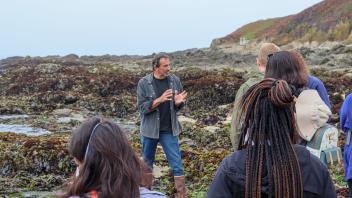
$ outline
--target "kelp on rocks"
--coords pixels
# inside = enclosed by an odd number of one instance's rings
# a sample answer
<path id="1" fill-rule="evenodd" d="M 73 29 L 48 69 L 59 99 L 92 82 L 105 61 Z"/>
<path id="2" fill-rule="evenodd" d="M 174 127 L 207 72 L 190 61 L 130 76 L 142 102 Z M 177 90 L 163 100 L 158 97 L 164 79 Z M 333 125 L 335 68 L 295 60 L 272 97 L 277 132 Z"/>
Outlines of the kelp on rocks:
<path id="1" fill-rule="evenodd" d="M 47 137 L 28 137 L 24 135 L 18 135 L 10 133 L 0 133 L 0 171 L 1 175 L 0 188 L 0 193 L 7 193 L 22 188 L 30 190 L 47 190 L 62 184 L 69 174 L 73 173 L 74 167 L 74 163 L 72 159 L 68 154 L 67 147 L 67 137 L 63 136 Z"/>
<path id="2" fill-rule="evenodd" d="M 207 190 L 214 176 L 219 164 L 225 157 L 231 153 L 231 144 L 228 135 L 228 126 L 221 127 L 214 133 L 210 133 L 200 125 L 195 126 L 183 124 L 183 133 L 180 137 L 181 153 L 183 161 L 182 160 L 185 175 L 187 188 L 191 197 L 204 197 Z M 170 196 L 175 193 L 171 170 L 169 170 L 166 158 L 160 146 L 157 150 L 156 161 L 156 166 L 161 167 L 166 167 L 168 171 L 155 180 L 154 189 L 164 192 Z M 130 137 L 134 148 L 140 153 L 141 148 L 139 134 L 136 130 L 135 133 Z"/>
<path id="3" fill-rule="evenodd" d="M 151 71 L 142 70 L 133 72 L 115 65 L 104 64 L 96 65 L 67 64 L 63 65 L 58 64 L 40 63 L 27 62 L 23 65 L 14 65 L 1 72 L 0 93 L 0 114 L 25 114 L 36 115 L 31 125 L 57 132 L 62 130 L 61 124 L 55 121 L 56 117 L 52 115 L 55 110 L 64 108 L 79 111 L 89 111 L 89 115 L 101 115 L 128 118 L 136 115 L 136 87 L 139 79 Z M 237 89 L 246 80 L 242 73 L 230 69 L 216 70 L 203 70 L 195 68 L 183 68 L 176 71 L 189 95 L 185 109 L 180 113 L 197 121 L 193 124 L 183 123 L 183 132 L 180 138 L 181 148 L 187 181 L 187 187 L 191 196 L 202 197 L 207 189 L 221 160 L 231 152 L 231 144 L 227 134 L 229 127 L 223 123 L 231 108 Z M 0 194 L 13 192 L 21 188 L 33 190 L 51 190 L 63 184 L 75 169 L 72 159 L 68 156 L 67 147 L 68 134 L 39 137 L 30 137 L 6 133 L 0 133 Z M 337 114 L 342 102 L 344 93 L 352 91 L 352 81 L 346 74 L 351 73 L 351 69 L 336 71 L 324 69 L 313 69 L 312 73 L 320 78 L 325 84 L 328 90 L 333 107 L 333 112 Z M 155 183 L 156 188 L 170 195 L 174 192 L 173 183 L 169 173 L 161 176 Z M 130 140 L 138 152 L 140 151 L 139 131 L 134 131 L 131 135 Z M 159 147 L 156 158 L 158 166 L 167 167 L 167 160 Z M 64 126 L 70 128 L 78 125 L 78 121 Z M 340 178 L 341 172 L 335 171 L 336 179 Z M 209 126 L 214 128 L 209 131 Z M 339 120 L 335 119 L 334 124 Z"/>
<path id="4" fill-rule="evenodd" d="M 339 111 L 342 105 L 345 95 L 352 92 L 352 77 L 346 77 L 346 74 L 351 73 L 352 73 L 352 68 L 348 68 L 335 70 L 330 70 L 326 68 L 321 68 L 319 69 L 310 70 L 312 74 L 318 77 L 323 81 L 326 88 L 330 97 L 330 98 L 332 105 L 332 112 L 335 113 L 339 113 Z"/>
<path id="5" fill-rule="evenodd" d="M 220 105 L 228 104 L 233 102 L 236 92 L 240 86 L 244 81 L 240 73 L 234 71 L 230 69 L 225 69 L 218 71 L 215 70 L 211 71 L 206 71 L 199 69 L 192 68 L 194 69 L 187 69 L 179 71 L 179 75 L 184 85 L 184 89 L 188 91 L 190 96 L 188 100 L 187 99 L 187 104 L 191 112 L 197 110 L 201 109 L 208 110 L 213 109 Z"/>
<path id="6" fill-rule="evenodd" d="M 72 158 L 68 155 L 67 146 L 68 136 L 34 137 L 30 137 L 8 133 L 0 133 L 0 150 L 5 152 L 0 152 L 0 171 L 1 175 L 0 186 L 0 194 L 5 193 L 14 193 L 20 189 L 53 191 L 66 182 L 69 177 L 75 171 L 75 166 Z M 217 142 L 223 139 L 226 143 L 226 130 L 219 129 L 218 134 L 213 134 L 209 133 L 205 130 L 192 133 L 193 128 L 184 127 L 186 132 L 181 138 L 181 150 L 187 183 L 187 187 L 191 194 L 197 192 L 204 193 L 207 189 L 214 175 L 218 165 L 222 160 L 230 151 L 221 146 L 223 142 Z M 155 188 L 171 195 L 174 191 L 172 178 L 170 173 L 164 174 L 156 180 Z M 156 165 L 162 167 L 168 167 L 167 160 L 159 147 L 156 158 L 157 162 Z M 132 144 L 139 153 L 140 150 L 140 143 L 138 130 L 134 132 L 130 137 Z M 195 139 L 193 144 L 184 140 L 189 138 Z M 214 143 L 206 142 L 205 139 Z M 205 136 L 203 140 L 201 136 Z"/>
<path id="7" fill-rule="evenodd" d="M 49 72 L 40 65 L 35 66 L 15 66 L 8 69 L 2 74 L 3 80 L 0 85 L 0 89 L 3 90 L 0 94 L 1 98 L 0 109 L 5 113 L 14 113 L 19 112 L 30 114 L 35 114 L 45 111 L 52 111 L 59 108 L 85 108 L 89 110 L 103 113 L 104 115 L 115 116 L 122 118 L 128 116 L 136 111 L 136 87 L 139 79 L 145 75 L 149 71 L 139 72 L 132 72 L 123 68 L 104 65 L 90 66 L 83 66 L 61 67 L 55 73 Z M 217 71 L 205 71 L 194 68 L 189 69 L 184 69 L 177 72 L 183 82 L 185 90 L 189 91 L 189 97 L 187 105 L 192 112 L 203 109 L 207 110 L 212 109 L 219 105 L 227 104 L 232 102 L 237 89 L 243 81 L 241 74 L 228 69 Z"/>

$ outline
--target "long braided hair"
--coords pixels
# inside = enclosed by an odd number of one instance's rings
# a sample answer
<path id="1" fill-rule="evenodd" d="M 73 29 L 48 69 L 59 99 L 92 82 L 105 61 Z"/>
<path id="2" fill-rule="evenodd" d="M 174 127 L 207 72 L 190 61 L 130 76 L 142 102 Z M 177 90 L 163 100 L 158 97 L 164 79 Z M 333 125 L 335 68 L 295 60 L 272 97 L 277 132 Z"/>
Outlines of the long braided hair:
<path id="1" fill-rule="evenodd" d="M 261 198 L 262 178 L 266 172 L 268 176 L 269 188 L 269 197 L 292 198 L 299 198 L 303 196 L 302 180 L 300 166 L 295 152 L 293 146 L 296 136 L 296 124 L 295 126 L 293 87 L 283 80 L 279 80 L 268 78 L 251 87 L 242 98 L 240 102 L 240 114 L 242 127 L 240 139 L 239 150 L 246 149 L 247 154 L 246 159 L 245 198 Z"/>

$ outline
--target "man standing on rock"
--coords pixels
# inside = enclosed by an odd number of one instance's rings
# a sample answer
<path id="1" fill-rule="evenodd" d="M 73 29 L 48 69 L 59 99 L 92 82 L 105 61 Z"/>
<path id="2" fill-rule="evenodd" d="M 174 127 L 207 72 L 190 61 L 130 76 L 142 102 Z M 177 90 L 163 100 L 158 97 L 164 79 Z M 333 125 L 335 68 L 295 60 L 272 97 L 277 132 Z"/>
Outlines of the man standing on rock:
<path id="1" fill-rule="evenodd" d="M 173 74 L 170 74 L 171 67 L 169 57 L 164 54 L 160 54 L 153 59 L 152 64 L 153 72 L 145 76 L 138 82 L 137 91 L 137 104 L 141 120 L 140 128 L 142 148 L 142 157 L 144 161 L 149 167 L 153 168 L 153 164 L 155 159 L 155 155 L 158 142 L 162 145 L 163 149 L 173 173 L 177 195 L 175 196 L 182 198 L 187 197 L 180 150 L 178 136 L 182 130 L 176 114 L 184 105 L 187 96 L 187 92 L 182 90 L 183 88 L 179 78 Z M 151 172 L 144 179 L 148 186 L 151 187 L 153 177 Z"/>

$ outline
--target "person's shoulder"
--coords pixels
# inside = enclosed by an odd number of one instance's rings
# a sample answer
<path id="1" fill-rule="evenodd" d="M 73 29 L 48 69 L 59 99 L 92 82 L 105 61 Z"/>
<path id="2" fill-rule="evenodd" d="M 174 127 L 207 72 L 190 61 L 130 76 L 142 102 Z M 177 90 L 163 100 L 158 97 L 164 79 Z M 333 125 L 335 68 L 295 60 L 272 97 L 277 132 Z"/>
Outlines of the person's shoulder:
<path id="1" fill-rule="evenodd" d="M 341 108 L 341 111 L 348 112 L 346 111 L 352 107 L 352 93 L 348 94 L 350 95 L 347 95 L 345 99 Z M 341 114 L 340 115 L 341 117 Z"/>
<path id="2" fill-rule="evenodd" d="M 321 81 L 322 80 L 317 77 L 312 75 L 309 75 L 308 78 L 309 81 L 321 84 L 323 84 L 323 82 Z"/>
<path id="3" fill-rule="evenodd" d="M 259 82 L 260 82 L 260 79 L 256 78 L 250 78 L 245 82 L 242 84 L 250 87 Z"/>
<path id="4" fill-rule="evenodd" d="M 245 83 L 242 83 L 250 87 L 264 79 L 264 74 L 260 72 L 255 72 L 253 73 L 252 73 Z"/>
<path id="5" fill-rule="evenodd" d="M 305 146 L 297 144 L 294 144 L 293 147 L 297 155 L 300 160 L 302 159 L 306 161 L 309 160 L 311 160 L 312 155 L 313 156 Z M 314 158 L 312 159 L 315 161 L 317 161 Z"/>
<path id="6" fill-rule="evenodd" d="M 347 95 L 345 101 L 352 101 L 352 93 L 351 93 Z"/>
<path id="7" fill-rule="evenodd" d="M 243 172 L 244 170 L 245 161 L 246 157 L 246 150 L 237 150 L 237 151 L 231 154 L 224 158 L 221 164 L 222 168 L 225 172 Z"/>
<path id="8" fill-rule="evenodd" d="M 325 191 L 326 194 L 326 189 L 323 188 L 329 188 L 330 184 L 332 184 L 331 177 L 326 165 L 317 157 L 309 152 L 304 146 L 300 145 L 294 145 L 294 148 L 298 158 L 302 175 L 302 180 L 304 191 L 313 193 L 322 196 Z M 332 194 L 334 193 L 328 192 Z"/>
<path id="9" fill-rule="evenodd" d="M 174 74 L 170 74 L 170 76 L 171 78 L 176 80 L 179 81 L 180 81 L 180 78 Z"/>
<path id="10" fill-rule="evenodd" d="M 166 197 L 163 193 L 155 191 L 152 191 L 144 187 L 140 187 L 139 190 L 140 188 L 140 197 L 143 198 L 166 198 Z"/>
<path id="11" fill-rule="evenodd" d="M 138 83 L 140 83 L 147 82 L 152 76 L 152 74 L 148 74 L 146 75 L 140 79 Z"/>
<path id="12" fill-rule="evenodd" d="M 217 175 L 216 177 L 222 178 L 233 184 L 238 185 L 243 187 L 245 182 L 245 170 L 246 150 L 239 150 L 224 158 L 219 167 L 216 174 Z"/>
<path id="13" fill-rule="evenodd" d="M 246 81 L 240 86 L 240 89 L 244 90 L 244 92 L 246 91 L 252 86 L 257 83 L 261 81 L 261 80 L 260 78 L 252 77 L 250 78 Z"/>
<path id="14" fill-rule="evenodd" d="M 67 198 L 92 198 L 92 196 L 91 192 L 87 193 L 86 193 L 80 196 L 76 195 L 72 195 Z M 98 197 L 101 193 L 101 192 L 96 192 L 98 193 Z"/>
<path id="15" fill-rule="evenodd" d="M 297 155 L 301 165 L 302 169 L 306 169 L 308 170 L 312 169 L 317 170 L 324 172 L 324 171 L 327 172 L 328 171 L 326 165 L 322 163 L 322 162 L 319 158 L 312 154 L 310 152 L 305 146 L 299 145 L 295 144 L 297 145 L 293 145 L 295 151 Z"/>

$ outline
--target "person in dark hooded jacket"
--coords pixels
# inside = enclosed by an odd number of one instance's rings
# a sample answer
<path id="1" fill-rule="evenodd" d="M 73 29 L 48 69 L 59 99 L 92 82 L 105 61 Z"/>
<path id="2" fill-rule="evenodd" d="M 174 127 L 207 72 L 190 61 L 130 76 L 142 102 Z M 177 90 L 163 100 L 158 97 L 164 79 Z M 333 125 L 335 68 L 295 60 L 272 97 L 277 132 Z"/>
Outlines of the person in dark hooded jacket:
<path id="1" fill-rule="evenodd" d="M 286 81 L 267 78 L 251 87 L 245 94 L 240 103 L 240 114 L 242 126 L 241 131 L 239 150 L 223 160 L 211 184 L 207 193 L 207 198 L 230 198 L 234 197 L 239 198 L 243 197 L 254 198 L 264 197 L 311 198 L 332 198 L 336 197 L 336 192 L 327 168 L 319 159 L 311 154 L 304 146 L 294 144 L 297 138 L 297 131 L 294 113 L 294 86 L 290 86 Z"/>

